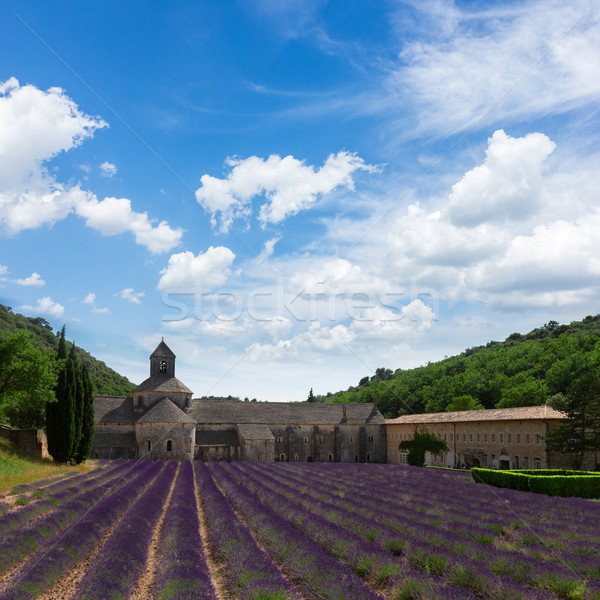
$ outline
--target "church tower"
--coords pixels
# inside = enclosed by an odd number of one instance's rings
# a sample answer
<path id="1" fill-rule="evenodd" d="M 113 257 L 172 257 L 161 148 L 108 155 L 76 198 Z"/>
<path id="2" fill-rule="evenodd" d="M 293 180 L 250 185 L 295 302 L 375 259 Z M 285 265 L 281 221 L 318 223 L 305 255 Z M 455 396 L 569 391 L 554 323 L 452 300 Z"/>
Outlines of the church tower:
<path id="1" fill-rule="evenodd" d="M 150 356 L 150 377 L 159 377 L 167 379 L 168 378 L 175 377 L 175 362 L 176 356 L 165 343 L 163 338 L 161 342 Z"/>
<path id="2" fill-rule="evenodd" d="M 191 411 L 191 405 L 192 391 L 175 377 L 175 355 L 167 345 L 163 339 L 150 356 L 150 377 L 132 390 L 133 406 L 135 411 L 142 412 L 152 407 L 164 398 L 167 398 L 180 409 L 186 411 Z"/>

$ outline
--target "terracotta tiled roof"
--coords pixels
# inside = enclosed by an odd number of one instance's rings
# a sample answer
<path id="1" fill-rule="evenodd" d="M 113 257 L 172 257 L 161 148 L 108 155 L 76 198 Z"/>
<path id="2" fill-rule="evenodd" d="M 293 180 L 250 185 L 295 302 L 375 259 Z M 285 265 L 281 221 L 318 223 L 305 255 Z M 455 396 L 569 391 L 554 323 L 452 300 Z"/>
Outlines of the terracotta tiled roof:
<path id="1" fill-rule="evenodd" d="M 245 424 L 286 424 L 327 425 L 348 424 L 352 425 L 371 424 L 384 424 L 385 420 L 373 404 L 348 404 L 292 402 L 287 403 L 269 402 L 252 403 L 246 402 L 221 402 L 192 400 L 192 416 L 199 423 L 215 424 L 220 423 Z M 346 417 L 344 421 L 344 406 L 346 410 Z"/>
<path id="2" fill-rule="evenodd" d="M 194 419 L 183 411 L 168 398 L 165 397 L 151 408 L 142 416 L 137 419 L 137 423 L 195 423 Z"/>
<path id="3" fill-rule="evenodd" d="M 147 391 L 154 391 L 161 392 L 166 394 L 175 392 L 179 392 L 191 394 L 193 392 L 188 388 L 179 380 L 175 377 L 166 377 L 162 375 L 157 375 L 148 378 L 135 388 L 134 388 L 133 392 Z"/>
<path id="4" fill-rule="evenodd" d="M 449 423 L 483 421 L 526 420 L 565 419 L 566 415 L 548 406 L 538 406 L 480 410 L 468 411 L 447 412 L 404 415 L 394 419 L 387 419 L 386 424 L 409 424 L 432 423 Z"/>

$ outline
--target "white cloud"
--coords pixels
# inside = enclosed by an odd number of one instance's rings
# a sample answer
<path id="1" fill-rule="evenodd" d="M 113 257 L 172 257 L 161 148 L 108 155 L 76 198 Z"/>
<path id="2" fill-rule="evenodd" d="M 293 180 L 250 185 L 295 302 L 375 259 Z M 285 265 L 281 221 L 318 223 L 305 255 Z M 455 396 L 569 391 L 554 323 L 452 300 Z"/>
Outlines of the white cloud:
<path id="1" fill-rule="evenodd" d="M 106 177 L 110 177 L 114 176 L 117 172 L 117 168 L 115 164 L 106 161 L 102 163 L 101 163 L 99 168 L 100 168 L 102 176 Z"/>
<path id="2" fill-rule="evenodd" d="M 107 308 L 101 308 L 94 306 L 91 308 L 91 312 L 93 313 L 100 314 L 110 314 L 110 310 Z"/>
<path id="3" fill-rule="evenodd" d="M 74 102 L 59 88 L 51 88 L 45 92 L 31 85 L 20 86 L 18 81 L 13 77 L 0 85 L 0 180 L 3 190 L 20 189 L 27 178 L 32 177 L 48 176 L 46 171 L 40 169 L 40 165 L 60 153 L 77 147 L 87 138 L 91 137 L 97 129 L 107 127 L 106 123 L 98 117 L 91 117 L 82 113 Z"/>
<path id="4" fill-rule="evenodd" d="M 153 253 L 167 252 L 178 245 L 183 234 L 181 228 L 171 228 L 164 220 L 154 226 L 146 213 L 137 213 L 131 209 L 131 201 L 127 199 L 107 198 L 100 202 L 92 192 L 82 190 L 79 186 L 60 183 L 44 164 L 59 154 L 77 147 L 97 130 L 108 126 L 101 118 L 86 116 L 60 88 L 51 88 L 45 92 L 31 85 L 20 86 L 14 77 L 0 84 L 0 223 L 10 233 L 14 234 L 27 229 L 33 229 L 63 219 L 73 212 L 87 219 L 87 224 L 99 230 L 105 235 L 115 235 L 128 230 L 134 234 L 137 243 L 145 246 Z M 114 174 L 116 167 L 106 161 L 101 167 L 105 174 Z"/>
<path id="5" fill-rule="evenodd" d="M 44 286 L 46 282 L 45 282 L 37 272 L 33 272 L 31 276 L 27 277 L 28 278 L 12 280 L 13 283 L 24 286 Z"/>
<path id="6" fill-rule="evenodd" d="M 275 237 L 265 242 L 263 249 L 260 253 L 254 260 L 255 263 L 259 265 L 266 261 L 272 256 L 274 252 L 274 248 L 276 244 L 281 238 L 279 237 Z"/>
<path id="7" fill-rule="evenodd" d="M 411 117 L 398 116 L 398 123 L 405 131 L 409 126 L 422 132 L 429 130 L 446 133 L 463 129 L 484 117 L 483 122 L 499 122 L 509 117 L 524 120 L 549 114 L 560 113 L 597 101 L 600 96 L 600 15 L 595 4 L 586 0 L 575 0 L 567 3 L 556 0 L 527 2 L 481 9 L 470 6 L 460 10 L 453 6 L 451 19 L 446 18 L 448 11 L 439 11 L 440 31 L 450 26 L 452 32 L 426 41 L 423 35 L 405 45 L 386 85 L 387 99 L 373 98 L 373 106 L 389 111 L 399 105 Z M 405 99 L 409 99 L 414 110 L 407 110 Z M 429 22 L 432 14 L 424 16 Z"/>
<path id="8" fill-rule="evenodd" d="M 269 223 L 279 223 L 289 216 L 312 207 L 320 195 L 326 195 L 341 186 L 350 189 L 354 187 L 352 175 L 357 170 L 372 171 L 376 168 L 366 164 L 357 154 L 342 151 L 329 156 L 322 167 L 318 169 L 290 156 L 283 157 L 273 154 L 266 160 L 255 156 L 245 159 L 227 159 L 227 165 L 232 169 L 225 180 L 203 174 L 201 180 L 202 185 L 196 192 L 196 199 L 211 215 L 211 222 L 215 227 L 219 221 L 221 231 L 228 231 L 234 219 L 250 216 L 252 199 L 264 195 L 265 202 L 261 205 L 258 218 L 263 228 Z"/>
<path id="9" fill-rule="evenodd" d="M 9 272 L 7 266 L 3 265 L 0 264 L 0 276 L 1 276 Z"/>
<path id="10" fill-rule="evenodd" d="M 64 307 L 57 302 L 52 301 L 51 297 L 43 297 L 38 299 L 37 304 L 34 306 L 24 305 L 19 307 L 19 309 L 36 314 L 36 315 L 43 314 L 49 315 L 56 318 L 62 317 L 64 313 Z"/>
<path id="11" fill-rule="evenodd" d="M 502 294 L 519 292 L 522 298 L 529 296 L 534 297 L 545 292 L 556 293 L 572 292 L 592 286 L 600 286 L 600 260 L 596 251 L 600 243 L 600 209 L 593 215 L 580 218 L 573 221 L 559 221 L 535 227 L 531 234 L 518 236 L 513 239 L 505 254 L 499 260 L 483 262 L 466 272 L 464 283 L 468 296 L 475 296 L 481 299 L 493 300 L 496 295 L 501 300 Z"/>
<path id="12" fill-rule="evenodd" d="M 131 200 L 124 198 L 107 197 L 103 201 L 99 201 L 94 197 L 85 202 L 79 203 L 76 209 L 78 215 L 86 219 L 86 224 L 99 231 L 104 235 L 115 235 L 128 231 L 134 234 L 137 243 L 146 246 L 152 253 L 161 253 L 172 249 L 180 243 L 184 231 L 179 228 L 172 229 L 164 220 L 157 225 L 153 226 L 146 213 L 137 213 L 131 209 Z"/>
<path id="13" fill-rule="evenodd" d="M 96 294 L 91 292 L 89 292 L 86 296 L 84 300 L 82 302 L 86 304 L 94 304 L 96 296 Z"/>
<path id="14" fill-rule="evenodd" d="M 255 343 L 247 348 L 248 358 L 254 362 L 259 362 L 271 360 L 283 360 L 302 357 L 306 359 L 315 355 L 343 351 L 347 352 L 346 347 L 351 344 L 355 336 L 349 328 L 340 324 L 332 327 L 322 326 L 317 322 L 312 322 L 307 330 L 288 339 L 282 339 L 273 344 L 263 344 Z"/>
<path id="15" fill-rule="evenodd" d="M 141 304 L 141 298 L 145 296 L 145 291 L 139 292 L 135 292 L 133 288 L 126 288 L 117 293 L 116 295 L 121 298 L 129 301 L 136 304 Z"/>
<path id="16" fill-rule="evenodd" d="M 556 146 L 548 137 L 540 133 L 533 133 L 521 138 L 514 138 L 505 134 L 504 130 L 497 130 L 488 141 L 488 146 L 484 163 L 468 172 L 452 188 L 448 210 L 449 217 L 454 224 L 470 226 L 503 219 L 518 219 L 536 212 L 539 207 L 541 177 L 546 158 L 552 153 Z"/>
<path id="17" fill-rule="evenodd" d="M 167 267 L 160 272 L 162 276 L 158 284 L 158 289 L 164 291 L 185 289 L 190 290 L 201 290 L 205 293 L 225 284 L 230 274 L 230 268 L 236 255 L 228 248 L 221 246 L 215 247 L 211 246 L 205 253 L 200 253 L 196 256 L 189 251 L 173 254 L 170 258 Z"/>

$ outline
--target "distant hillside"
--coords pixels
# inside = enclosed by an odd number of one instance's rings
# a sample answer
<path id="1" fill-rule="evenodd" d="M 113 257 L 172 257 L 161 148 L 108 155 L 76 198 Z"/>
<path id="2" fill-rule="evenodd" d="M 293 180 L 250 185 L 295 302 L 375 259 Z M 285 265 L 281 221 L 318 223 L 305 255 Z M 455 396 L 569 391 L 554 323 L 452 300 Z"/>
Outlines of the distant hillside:
<path id="1" fill-rule="evenodd" d="M 568 373 L 583 364 L 598 365 L 600 360 L 600 314 L 564 326 L 552 321 L 526 334 L 513 333 L 503 342 L 491 341 L 485 345 L 467 349 L 459 355 L 410 370 L 378 368 L 372 377 L 365 377 L 356 385 L 347 390 L 316 397 L 319 402 L 371 402 L 377 397 L 380 411 L 388 418 L 410 413 L 435 412 L 534 405 L 560 401 L 561 394 L 565 393 L 569 380 Z"/>
<path id="2" fill-rule="evenodd" d="M 58 346 L 58 338 L 47 321 L 41 317 L 27 317 L 17 313 L 13 313 L 11 308 L 0 304 L 0 341 L 4 340 L 12 333 L 19 330 L 29 331 L 34 335 L 34 339 L 39 347 L 49 350 L 56 350 Z M 87 366 L 95 389 L 95 393 L 109 395 L 127 395 L 134 386 L 129 380 L 110 368 L 103 362 L 99 361 L 82 348 L 76 347 L 76 351 L 80 362 Z"/>

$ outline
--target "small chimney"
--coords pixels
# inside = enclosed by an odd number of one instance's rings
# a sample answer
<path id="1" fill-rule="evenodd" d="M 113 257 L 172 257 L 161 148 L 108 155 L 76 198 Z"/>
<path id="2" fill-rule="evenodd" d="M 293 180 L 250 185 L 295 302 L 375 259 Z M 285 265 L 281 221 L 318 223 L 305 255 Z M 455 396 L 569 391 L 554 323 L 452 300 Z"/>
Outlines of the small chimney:
<path id="1" fill-rule="evenodd" d="M 343 404 L 342 407 L 343 411 L 342 422 L 346 422 L 347 419 L 346 404 Z"/>
<path id="2" fill-rule="evenodd" d="M 378 410 L 378 399 L 376 394 L 375 396 L 374 394 L 373 399 L 374 410 Z"/>

